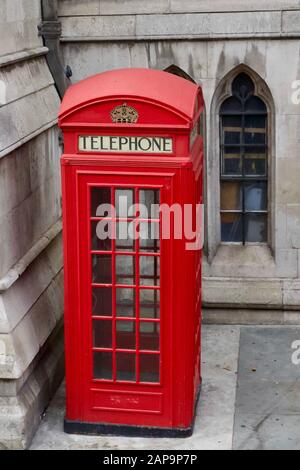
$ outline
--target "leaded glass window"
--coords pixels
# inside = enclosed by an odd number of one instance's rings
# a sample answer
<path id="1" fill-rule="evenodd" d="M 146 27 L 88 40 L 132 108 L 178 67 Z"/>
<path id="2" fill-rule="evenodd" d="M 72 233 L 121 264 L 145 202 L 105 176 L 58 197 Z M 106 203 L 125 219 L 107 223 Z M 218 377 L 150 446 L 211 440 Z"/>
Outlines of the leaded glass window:
<path id="1" fill-rule="evenodd" d="M 255 90 L 254 83 L 248 75 L 242 73 L 234 79 L 232 86 L 232 96 L 225 100 L 221 106 L 220 111 L 221 175 L 221 238 L 222 242 L 251 243 L 267 243 L 268 221 L 268 153 L 267 117 L 267 108 L 265 104 L 259 97 L 255 96 Z"/>

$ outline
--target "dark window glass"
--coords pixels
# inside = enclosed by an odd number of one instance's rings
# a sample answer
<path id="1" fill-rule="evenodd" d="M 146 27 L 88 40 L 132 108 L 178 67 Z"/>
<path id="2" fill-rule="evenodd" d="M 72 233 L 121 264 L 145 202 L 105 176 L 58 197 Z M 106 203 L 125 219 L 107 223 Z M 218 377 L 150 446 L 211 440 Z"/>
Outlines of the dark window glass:
<path id="1" fill-rule="evenodd" d="M 94 320 L 93 323 L 93 346 L 96 348 L 112 348 L 112 321 L 110 320 Z"/>
<path id="2" fill-rule="evenodd" d="M 95 352 L 93 353 L 94 363 L 94 378 L 97 379 L 101 379 L 112 380 L 112 353 L 110 352 Z"/>
<path id="3" fill-rule="evenodd" d="M 92 255 L 92 273 L 93 283 L 108 284 L 112 284 L 112 259 L 111 255 Z"/>
<path id="4" fill-rule="evenodd" d="M 135 354 L 125 353 L 118 353 L 116 354 L 117 376 L 117 380 L 128 381 L 135 381 L 136 379 L 136 363 L 135 365 L 136 358 Z"/>
<path id="5" fill-rule="evenodd" d="M 116 345 L 117 349 L 126 349 L 135 350 L 136 346 L 136 341 L 135 322 L 125 321 L 117 321 L 116 324 Z"/>
<path id="6" fill-rule="evenodd" d="M 107 207 L 101 207 L 101 205 L 110 205 L 111 203 L 111 190 L 110 188 L 100 187 L 95 187 L 91 189 L 91 216 L 94 217 L 112 216 L 113 215 L 109 213 L 109 211 L 104 210 L 109 208 Z"/>
<path id="7" fill-rule="evenodd" d="M 160 383 L 160 356 L 152 354 L 140 354 L 140 382 Z"/>
<path id="8" fill-rule="evenodd" d="M 228 213 L 221 213 L 221 233 L 222 241 L 229 242 L 243 242 L 243 225 L 242 214 Z"/>
<path id="9" fill-rule="evenodd" d="M 160 327 L 159 323 L 145 322 L 140 322 L 140 340 L 139 338 L 140 344 L 140 350 L 158 351 L 160 347 L 159 344 L 159 327 Z"/>
<path id="10" fill-rule="evenodd" d="M 92 289 L 92 311 L 93 315 L 98 316 L 111 316 L 112 314 L 112 290 L 113 289 L 109 288 L 96 287 Z"/>
<path id="11" fill-rule="evenodd" d="M 221 238 L 223 242 L 254 243 L 267 242 L 268 192 L 268 164 L 267 107 L 263 101 L 255 95 L 255 87 L 253 82 L 247 74 L 241 72 L 232 83 L 232 97 L 226 99 L 220 108 L 221 142 Z"/>
<path id="12" fill-rule="evenodd" d="M 112 229 L 112 221 L 108 221 L 104 220 L 98 221 L 92 221 L 91 224 L 92 250 L 99 251 L 111 251 L 112 247 L 111 239 Z"/>

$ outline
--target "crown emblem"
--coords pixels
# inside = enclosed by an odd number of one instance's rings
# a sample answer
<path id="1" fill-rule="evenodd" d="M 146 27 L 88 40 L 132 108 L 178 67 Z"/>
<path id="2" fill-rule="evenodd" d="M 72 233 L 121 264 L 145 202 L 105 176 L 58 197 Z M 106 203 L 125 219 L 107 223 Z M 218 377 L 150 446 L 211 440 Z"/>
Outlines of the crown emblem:
<path id="1" fill-rule="evenodd" d="M 129 106 L 125 103 L 124 104 L 116 107 L 110 113 L 112 121 L 116 123 L 136 123 L 138 119 L 139 116 L 137 111 L 133 107 Z"/>

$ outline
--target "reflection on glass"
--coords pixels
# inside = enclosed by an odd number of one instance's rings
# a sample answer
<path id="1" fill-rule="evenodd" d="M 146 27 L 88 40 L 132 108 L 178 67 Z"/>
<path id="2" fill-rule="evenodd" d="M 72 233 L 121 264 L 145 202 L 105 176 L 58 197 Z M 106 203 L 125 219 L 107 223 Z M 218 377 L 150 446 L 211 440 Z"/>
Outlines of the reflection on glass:
<path id="1" fill-rule="evenodd" d="M 123 222 L 117 222 L 116 225 L 116 250 L 121 251 L 134 251 L 134 234 L 135 234 L 133 222 L 125 222 L 121 221 Z"/>
<path id="2" fill-rule="evenodd" d="M 119 317 L 134 317 L 135 315 L 135 293 L 134 289 L 118 288 L 116 290 L 116 315 Z"/>
<path id="3" fill-rule="evenodd" d="M 116 257 L 116 280 L 117 284 L 131 284 L 131 285 L 135 284 L 135 260 L 133 256 L 119 255 L 117 256 Z"/>
<path id="4" fill-rule="evenodd" d="M 266 117 L 257 115 L 247 116 L 246 114 L 245 119 L 245 134 L 244 138 L 246 144 L 266 144 Z"/>
<path id="5" fill-rule="evenodd" d="M 140 228 L 140 250 L 150 252 L 159 252 L 160 247 L 159 230 L 159 223 L 153 222 L 141 222 L 139 226 Z"/>
<path id="6" fill-rule="evenodd" d="M 116 213 L 117 217 L 124 218 L 133 217 L 135 216 L 134 212 L 134 208 L 132 207 L 134 203 L 134 191 L 130 189 L 117 189 L 115 193 L 115 195 Z"/>
<path id="7" fill-rule="evenodd" d="M 267 182 L 251 182 L 249 183 L 245 183 L 244 189 L 245 199 L 245 211 L 256 211 L 267 210 Z"/>
<path id="8" fill-rule="evenodd" d="M 140 289 L 140 318 L 160 318 L 160 291 L 158 290 L 144 289 Z"/>
<path id="9" fill-rule="evenodd" d="M 118 353 L 116 354 L 117 376 L 117 380 L 130 381 L 135 381 L 136 379 L 135 362 L 135 354 L 125 353 Z"/>
<path id="10" fill-rule="evenodd" d="M 233 214 L 235 213 L 230 214 L 222 213 L 221 216 L 221 236 L 222 241 L 227 242 L 243 242 L 242 214 Z"/>
<path id="11" fill-rule="evenodd" d="M 102 321 L 98 320 L 94 320 L 93 323 L 93 346 L 97 348 L 111 348 L 112 346 L 112 322 L 109 320 L 104 320 Z"/>
<path id="12" fill-rule="evenodd" d="M 241 144 L 242 127 L 242 117 L 240 116 L 223 116 L 223 142 L 226 144 Z"/>
<path id="13" fill-rule="evenodd" d="M 140 354 L 140 382 L 159 383 L 160 381 L 160 356 L 151 354 Z"/>
<path id="14" fill-rule="evenodd" d="M 94 352 L 93 354 L 94 374 L 94 378 L 97 379 L 101 379 L 112 380 L 112 353 L 108 352 Z"/>
<path id="15" fill-rule="evenodd" d="M 111 316 L 112 314 L 112 289 L 110 288 L 93 288 L 92 291 L 92 311 L 93 315 L 98 316 Z"/>
<path id="16" fill-rule="evenodd" d="M 93 283 L 108 284 L 112 284 L 112 259 L 111 255 L 92 255 L 92 275 Z"/>
<path id="17" fill-rule="evenodd" d="M 99 216 L 111 216 L 111 214 L 103 212 L 99 206 L 103 204 L 110 205 L 111 203 L 111 190 L 110 188 L 102 187 L 93 187 L 91 190 L 91 215 L 92 217 Z"/>
<path id="18" fill-rule="evenodd" d="M 111 246 L 112 222 L 103 220 L 101 221 L 92 221 L 91 224 L 92 247 L 92 250 L 97 251 L 111 251 Z M 105 239 L 101 239 L 105 237 Z"/>
<path id="19" fill-rule="evenodd" d="M 262 176 L 266 175 L 267 165 L 266 151 L 265 147 L 258 147 L 246 147 L 245 152 L 245 174 L 252 176 L 258 175 L 256 176 Z"/>
<path id="20" fill-rule="evenodd" d="M 222 174 L 225 175 L 233 175 L 235 176 L 242 175 L 242 168 L 241 151 L 240 147 L 236 146 L 238 147 L 226 147 L 223 149 L 222 164 Z"/>
<path id="21" fill-rule="evenodd" d="M 140 322 L 140 328 L 139 332 L 140 334 L 139 338 L 140 344 L 140 350 L 158 351 L 159 349 L 159 327 L 160 327 L 159 323 L 145 322 Z"/>
<path id="22" fill-rule="evenodd" d="M 135 322 L 125 321 L 117 321 L 116 324 L 116 347 L 119 349 L 133 349 L 133 351 L 136 347 L 136 345 Z"/>
<path id="23" fill-rule="evenodd" d="M 262 215 L 248 214 L 245 220 L 245 242 L 258 242 L 262 243 L 267 242 L 267 219 L 266 215 Z"/>
<path id="24" fill-rule="evenodd" d="M 242 210 L 242 202 L 243 198 L 242 189 L 242 184 L 239 182 L 230 181 L 226 182 L 222 181 L 221 184 L 221 210 Z"/>
<path id="25" fill-rule="evenodd" d="M 139 195 L 139 201 L 140 217 L 148 219 L 159 219 L 160 190 L 140 190 Z M 143 204 L 144 208 L 142 206 Z"/>
<path id="26" fill-rule="evenodd" d="M 160 258 L 155 256 L 140 256 L 140 285 L 145 285 L 152 286 L 150 285 L 158 286 L 160 282 L 159 280 L 160 274 Z"/>

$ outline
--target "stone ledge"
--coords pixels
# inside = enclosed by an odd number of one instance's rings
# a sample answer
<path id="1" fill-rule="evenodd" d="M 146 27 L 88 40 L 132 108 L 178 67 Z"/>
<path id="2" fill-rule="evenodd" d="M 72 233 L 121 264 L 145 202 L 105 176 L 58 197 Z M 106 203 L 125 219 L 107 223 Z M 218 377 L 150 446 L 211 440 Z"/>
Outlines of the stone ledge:
<path id="1" fill-rule="evenodd" d="M 0 277 L 0 293 L 1 293 L 9 289 L 17 280 L 34 260 L 44 251 L 62 230 L 62 221 L 60 220 L 53 225 L 33 246 L 1 279 Z"/>
<path id="2" fill-rule="evenodd" d="M 64 371 L 63 336 L 63 328 L 61 322 L 59 326 L 48 340 L 44 353 L 40 356 L 37 364 L 19 393 L 15 396 L 9 396 L 0 398 L 0 450 L 27 449 L 41 421 L 41 416 L 58 387 L 63 379 Z"/>
<path id="3" fill-rule="evenodd" d="M 300 325 L 300 311 L 265 310 L 243 309 L 229 309 L 225 307 L 217 309 L 209 308 L 203 308 L 203 324 L 243 325 Z"/>
<path id="4" fill-rule="evenodd" d="M 15 64 L 21 62 L 33 59 L 41 56 L 45 56 L 48 52 L 50 50 L 46 47 L 37 47 L 39 48 L 35 48 L 17 52 L 15 53 L 8 54 L 3 56 L 0 56 L 0 68 Z"/>
<path id="5" fill-rule="evenodd" d="M 282 29 L 282 11 L 247 11 L 245 12 L 208 13 L 188 13 L 124 15 L 80 16 L 62 17 L 62 41 L 97 41 L 138 40 L 177 39 L 216 39 L 255 38 L 298 37 L 300 33 L 300 27 L 294 19 L 292 28 Z M 300 11 L 286 12 L 297 17 Z"/>

